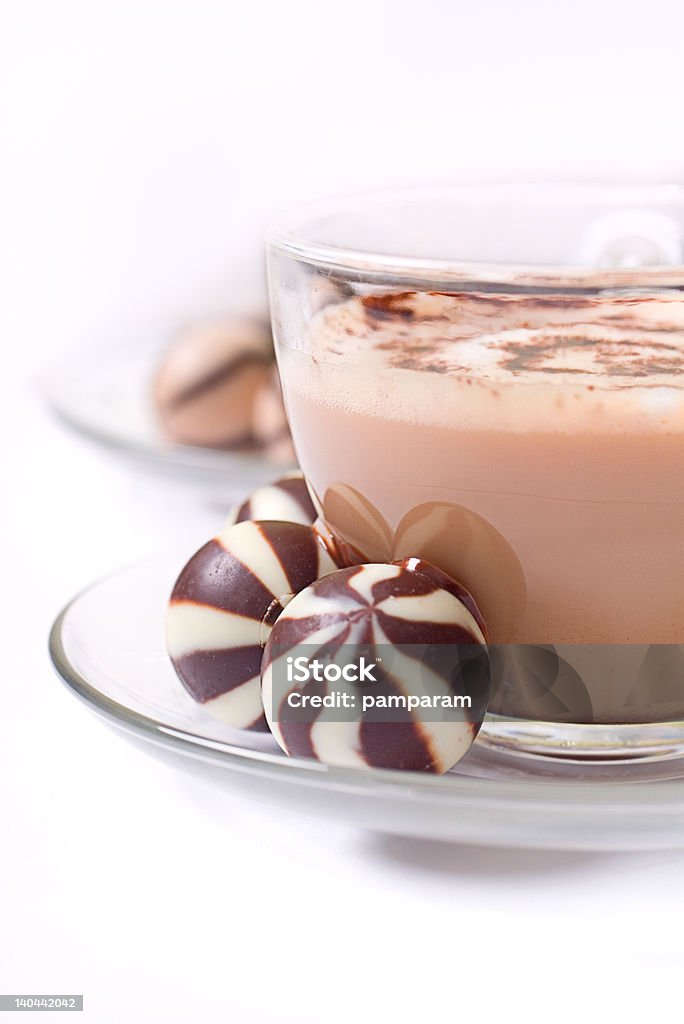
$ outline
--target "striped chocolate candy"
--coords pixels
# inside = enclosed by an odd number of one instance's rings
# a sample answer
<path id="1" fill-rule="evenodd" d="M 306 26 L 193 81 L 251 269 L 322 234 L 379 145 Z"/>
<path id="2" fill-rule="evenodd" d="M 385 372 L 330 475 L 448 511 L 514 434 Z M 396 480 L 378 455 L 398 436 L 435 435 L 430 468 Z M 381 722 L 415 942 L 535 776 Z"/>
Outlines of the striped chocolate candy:
<path id="1" fill-rule="evenodd" d="M 251 448 L 257 443 L 253 431 L 253 408 L 256 395 L 271 372 L 274 357 L 270 332 L 267 323 L 243 317 L 233 317 L 221 322 L 198 325 L 179 335 L 161 360 L 153 385 L 153 394 L 158 418 L 165 435 L 173 441 L 185 444 L 232 450 Z"/>
<path id="2" fill-rule="evenodd" d="M 299 472 L 294 472 L 284 476 L 270 484 L 257 489 L 243 504 L 234 506 L 229 515 L 226 526 L 230 526 L 236 523 L 251 520 L 275 520 L 312 525 L 317 516 L 303 475 Z"/>
<path id="3" fill-rule="evenodd" d="M 461 584 L 436 566 L 426 560 L 414 557 L 398 560 L 393 563 L 403 569 L 421 574 L 428 577 L 436 584 L 451 593 L 463 603 L 472 615 L 485 639 L 487 639 L 487 627 L 478 606 L 470 592 Z"/>
<path id="4" fill-rule="evenodd" d="M 263 700 L 267 721 L 278 743 L 289 755 L 312 758 L 331 765 L 444 772 L 456 763 L 470 747 L 484 718 L 490 683 L 489 661 L 484 635 L 476 618 L 453 588 L 441 586 L 433 577 L 408 565 L 366 564 L 335 571 L 296 595 L 276 623 L 266 645 L 262 667 Z M 290 696 L 295 693 L 324 696 L 339 693 L 339 684 L 320 681 L 289 682 L 288 660 L 304 656 L 309 660 L 334 661 L 341 667 L 350 664 L 350 656 L 359 665 L 361 656 L 377 666 L 376 682 L 356 685 L 357 710 L 365 693 L 412 696 L 470 697 L 470 709 L 456 717 L 436 715 L 418 708 L 397 714 L 391 721 L 372 710 L 343 716 L 336 710 L 311 708 L 292 714 Z"/>
<path id="5" fill-rule="evenodd" d="M 192 697 L 214 716 L 237 728 L 266 729 L 259 685 L 263 646 L 276 619 L 293 595 L 336 567 L 321 541 L 310 527 L 293 522 L 242 522 L 227 529 L 203 546 L 189 561 L 177 579 L 171 595 L 167 619 L 167 648 L 176 672 Z"/>

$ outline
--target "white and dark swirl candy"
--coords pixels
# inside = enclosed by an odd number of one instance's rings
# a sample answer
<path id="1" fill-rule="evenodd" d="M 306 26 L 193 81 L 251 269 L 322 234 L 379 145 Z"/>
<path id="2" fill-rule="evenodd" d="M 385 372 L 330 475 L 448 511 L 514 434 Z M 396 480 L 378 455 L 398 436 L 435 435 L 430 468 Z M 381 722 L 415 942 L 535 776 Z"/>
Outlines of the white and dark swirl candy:
<path id="1" fill-rule="evenodd" d="M 189 561 L 177 579 L 171 595 L 167 618 L 167 648 L 175 670 L 190 695 L 214 716 L 237 728 L 266 730 L 260 688 L 260 676 L 263 648 L 273 624 L 293 595 L 337 567 L 311 527 L 296 523 L 269 521 L 239 523 L 227 529 L 203 546 Z"/>
<path id="2" fill-rule="evenodd" d="M 487 639 L 487 627 L 479 608 L 472 595 L 464 586 L 441 569 L 424 559 L 413 557 L 397 560 L 392 563 L 403 569 L 426 576 L 438 586 L 446 590 L 464 604 L 475 620 L 485 640 Z"/>
<path id="3" fill-rule="evenodd" d="M 181 333 L 163 356 L 154 381 L 154 398 L 157 414 L 164 433 L 170 440 L 185 444 L 232 450 L 253 448 L 257 440 L 253 428 L 255 398 L 270 375 L 274 357 L 270 330 L 267 323 L 243 317 L 232 317 L 220 322 L 197 325 Z"/>
<path id="4" fill-rule="evenodd" d="M 275 520 L 312 525 L 317 515 L 311 499 L 305 479 L 301 473 L 295 472 L 284 476 L 272 483 L 259 488 L 243 503 L 234 507 L 229 515 L 226 526 L 230 526 L 236 523 L 251 520 Z"/>
<path id="5" fill-rule="evenodd" d="M 490 682 L 489 661 L 481 617 L 468 592 L 425 562 L 409 559 L 400 564 L 367 564 L 346 568 L 317 581 L 292 599 L 271 632 L 262 663 L 263 700 L 268 723 L 278 743 L 290 755 L 315 759 L 331 765 L 445 772 L 470 748 L 485 715 Z M 288 656 L 349 663 L 350 652 L 378 665 L 375 683 L 354 684 L 360 704 L 362 693 L 405 694 L 469 695 L 471 710 L 441 719 L 418 708 L 392 714 L 392 721 L 372 708 L 343 720 L 338 711 L 307 707 L 293 714 L 287 698 L 293 692 L 327 695 L 339 687 L 324 680 L 284 683 Z"/>

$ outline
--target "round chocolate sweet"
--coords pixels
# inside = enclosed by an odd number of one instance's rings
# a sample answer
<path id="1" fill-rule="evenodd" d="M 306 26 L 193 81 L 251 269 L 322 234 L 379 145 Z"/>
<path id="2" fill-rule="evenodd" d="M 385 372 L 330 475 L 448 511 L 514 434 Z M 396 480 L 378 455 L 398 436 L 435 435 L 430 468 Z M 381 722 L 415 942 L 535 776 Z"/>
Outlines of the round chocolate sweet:
<path id="1" fill-rule="evenodd" d="M 222 322 L 195 326 L 178 336 L 160 362 L 154 384 L 154 401 L 160 423 L 165 434 L 170 440 L 191 445 L 236 450 L 252 447 L 257 443 L 253 428 L 255 396 L 270 374 L 274 357 L 270 330 L 265 322 L 242 317 L 235 317 Z"/>
<path id="2" fill-rule="evenodd" d="M 259 488 L 243 503 L 234 507 L 229 515 L 226 526 L 230 526 L 238 522 L 253 520 L 276 520 L 311 525 L 316 518 L 316 513 L 303 475 L 297 471 L 280 478 L 272 483 Z"/>
<path id="3" fill-rule="evenodd" d="M 490 682 L 489 660 L 483 632 L 464 600 L 426 574 L 406 565 L 366 564 L 339 570 L 314 583 L 294 597 L 271 630 L 262 661 L 263 700 L 267 721 L 279 745 L 290 755 L 315 759 L 330 765 L 445 772 L 469 750 L 485 715 Z M 350 686 L 341 681 L 345 665 L 357 676 Z M 325 665 L 336 665 L 329 680 Z M 341 704 L 345 692 L 352 703 Z"/>
<path id="4" fill-rule="evenodd" d="M 296 523 L 271 521 L 239 523 L 225 530 L 202 547 L 187 563 L 176 582 L 171 595 L 167 618 L 167 649 L 176 672 L 190 695 L 215 717 L 237 728 L 266 730 L 260 688 L 260 674 L 263 649 L 273 624 L 293 595 L 337 567 L 311 527 Z"/>
<path id="5" fill-rule="evenodd" d="M 474 599 L 468 590 L 452 577 L 436 566 L 426 560 L 414 557 L 410 557 L 395 561 L 394 564 L 408 571 L 415 572 L 428 577 L 436 584 L 451 593 L 463 603 L 472 615 L 486 640 L 487 636 L 487 628 L 482 615 Z"/>

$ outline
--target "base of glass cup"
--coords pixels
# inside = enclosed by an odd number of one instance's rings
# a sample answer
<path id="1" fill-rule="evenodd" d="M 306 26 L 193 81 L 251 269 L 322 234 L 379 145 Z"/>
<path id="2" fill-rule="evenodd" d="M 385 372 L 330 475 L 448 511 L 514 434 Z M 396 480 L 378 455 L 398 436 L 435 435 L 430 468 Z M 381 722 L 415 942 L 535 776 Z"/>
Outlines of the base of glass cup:
<path id="1" fill-rule="evenodd" d="M 600 725 L 566 724 L 510 718 L 497 715 L 488 715 L 478 735 L 478 742 L 485 746 L 509 753 L 532 758 L 554 758 L 568 762 L 595 763 L 613 763 L 631 761 L 662 760 L 684 757 L 684 721 L 620 725 Z"/>

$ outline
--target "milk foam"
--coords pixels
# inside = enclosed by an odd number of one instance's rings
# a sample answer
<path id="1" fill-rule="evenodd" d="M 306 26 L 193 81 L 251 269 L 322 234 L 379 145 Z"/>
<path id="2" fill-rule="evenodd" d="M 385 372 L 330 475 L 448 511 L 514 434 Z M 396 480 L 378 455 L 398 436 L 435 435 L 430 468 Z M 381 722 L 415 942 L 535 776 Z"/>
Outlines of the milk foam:
<path id="1" fill-rule="evenodd" d="M 387 419 L 463 429 L 605 434 L 620 433 L 684 434 L 684 295 L 668 292 L 590 296 L 398 293 L 353 298 L 324 308 L 313 317 L 301 349 L 286 349 L 282 356 L 286 387 L 319 404 Z"/>

